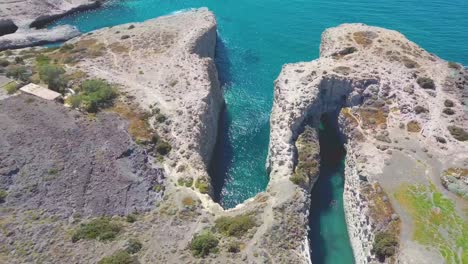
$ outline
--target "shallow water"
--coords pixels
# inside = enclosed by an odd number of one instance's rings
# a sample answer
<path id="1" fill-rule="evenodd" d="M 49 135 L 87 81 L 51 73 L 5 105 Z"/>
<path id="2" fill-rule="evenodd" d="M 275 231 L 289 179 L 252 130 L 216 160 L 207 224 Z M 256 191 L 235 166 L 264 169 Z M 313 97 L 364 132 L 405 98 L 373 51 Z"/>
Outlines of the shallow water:
<path id="1" fill-rule="evenodd" d="M 468 66 L 468 0 L 424 0 L 349 0 L 345 1 L 303 0 L 280 1 L 276 0 L 205 0 L 130 0 L 112 2 L 103 9 L 83 13 L 60 20 L 56 24 L 74 24 L 83 32 L 128 22 L 142 21 L 182 9 L 207 6 L 217 15 L 220 39 L 217 49 L 217 61 L 219 73 L 225 91 L 226 111 L 221 121 L 220 139 L 211 171 L 215 186 L 218 191 L 216 197 L 224 207 L 231 208 L 265 189 L 269 179 L 264 168 L 269 139 L 269 115 L 272 103 L 273 82 L 279 73 L 283 64 L 301 61 L 309 61 L 318 57 L 321 32 L 327 28 L 347 22 L 359 22 L 399 30 L 419 45 L 445 59 L 460 62 Z M 324 239 L 324 247 L 328 247 L 338 240 L 348 242 L 342 209 L 326 212 L 328 221 L 340 223 L 330 227 L 339 235 Z M 327 259 L 313 263 L 353 263 L 337 255 L 338 260 Z M 342 193 L 342 188 L 331 183 L 332 192 Z"/>

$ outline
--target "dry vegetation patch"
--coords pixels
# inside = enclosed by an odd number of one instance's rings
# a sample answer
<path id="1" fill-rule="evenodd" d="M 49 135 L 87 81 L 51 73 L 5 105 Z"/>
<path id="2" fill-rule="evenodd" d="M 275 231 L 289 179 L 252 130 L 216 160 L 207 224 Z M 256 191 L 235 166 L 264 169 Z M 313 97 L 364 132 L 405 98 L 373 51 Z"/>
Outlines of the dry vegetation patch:
<path id="1" fill-rule="evenodd" d="M 407 122 L 407 131 L 410 132 L 416 133 L 421 131 L 421 126 L 418 121 L 414 120 Z"/>
<path id="2" fill-rule="evenodd" d="M 363 128 L 370 127 L 377 127 L 383 124 L 387 124 L 387 116 L 385 112 L 381 109 L 375 108 L 360 108 L 357 112 L 361 120 L 362 126 Z"/>
<path id="3" fill-rule="evenodd" d="M 154 133 L 150 126 L 148 122 L 149 114 L 146 112 L 140 109 L 135 105 L 131 103 L 126 103 L 119 100 L 113 107 L 108 110 L 116 113 L 120 116 L 129 121 L 129 125 L 128 129 L 130 134 L 137 140 L 144 141 L 150 141 L 153 139 Z"/>

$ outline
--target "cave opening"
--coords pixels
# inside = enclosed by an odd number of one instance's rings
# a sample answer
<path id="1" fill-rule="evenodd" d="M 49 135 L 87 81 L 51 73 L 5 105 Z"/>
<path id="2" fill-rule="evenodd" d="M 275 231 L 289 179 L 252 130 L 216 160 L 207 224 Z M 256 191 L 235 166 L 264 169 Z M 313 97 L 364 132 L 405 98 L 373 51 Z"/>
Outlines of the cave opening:
<path id="1" fill-rule="evenodd" d="M 309 218 L 309 237 L 311 260 L 313 264 L 354 264 L 354 258 L 348 234 L 343 203 L 345 159 L 346 153 L 344 145 L 345 141 L 345 137 L 340 131 L 338 123 L 339 110 L 335 112 L 326 113 L 321 116 L 319 129 L 320 159 L 319 176 L 311 191 L 311 202 Z"/>

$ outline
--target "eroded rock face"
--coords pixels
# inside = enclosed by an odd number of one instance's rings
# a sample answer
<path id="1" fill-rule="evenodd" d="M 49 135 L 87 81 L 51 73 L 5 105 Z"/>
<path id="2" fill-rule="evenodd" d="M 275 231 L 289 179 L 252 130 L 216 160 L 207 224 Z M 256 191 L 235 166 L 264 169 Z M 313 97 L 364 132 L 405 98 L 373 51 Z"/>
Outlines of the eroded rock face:
<path id="1" fill-rule="evenodd" d="M 43 210 L 46 214 L 66 218 L 78 213 L 80 216 L 122 215 L 150 210 L 163 194 L 152 189 L 156 184 L 162 184 L 164 176 L 162 169 L 156 169 L 152 167 L 145 152 L 135 144 L 126 130 L 127 123 L 115 115 L 104 113 L 97 116 L 95 121 L 90 120 L 84 115 L 76 111 L 72 111 L 59 104 L 30 96 L 22 95 L 0 100 L 0 189 L 8 191 L 8 196 L 2 206 L 19 211 L 32 210 Z"/>
<path id="2" fill-rule="evenodd" d="M 402 184 L 434 184 L 441 188 L 439 176 L 444 167 L 465 166 L 468 152 L 463 136 L 468 129 L 466 110 L 462 107 L 466 102 L 466 95 L 468 88 L 468 71 L 458 64 L 449 63 L 422 49 L 397 32 L 361 24 L 345 24 L 323 32 L 320 58 L 311 62 L 284 65 L 280 75 L 275 82 L 275 94 L 271 120 L 271 134 L 269 154 L 267 165 L 270 171 L 270 190 L 280 190 L 279 184 L 296 172 L 296 141 L 304 125 L 318 126 L 322 113 L 341 111 L 339 119 L 342 131 L 348 136 L 347 148 L 346 173 L 344 200 L 349 233 L 357 263 L 367 263 L 378 259 L 371 252 L 375 233 L 385 231 L 400 234 L 399 214 L 404 215 L 400 231 L 407 234 L 413 232 L 411 219 L 401 207 L 391 208 L 398 203 L 392 194 L 398 191 Z M 416 251 L 419 258 L 429 261 L 441 253 L 429 254 L 421 247 L 415 247 L 410 235 L 400 236 L 400 253 L 385 261 L 390 262 L 397 260 L 412 263 Z M 414 174 L 420 163 L 427 167 L 426 171 L 417 172 L 416 177 L 408 178 L 407 174 Z M 408 161 L 403 166 L 401 159 Z M 448 104 L 451 111 L 446 110 Z"/>

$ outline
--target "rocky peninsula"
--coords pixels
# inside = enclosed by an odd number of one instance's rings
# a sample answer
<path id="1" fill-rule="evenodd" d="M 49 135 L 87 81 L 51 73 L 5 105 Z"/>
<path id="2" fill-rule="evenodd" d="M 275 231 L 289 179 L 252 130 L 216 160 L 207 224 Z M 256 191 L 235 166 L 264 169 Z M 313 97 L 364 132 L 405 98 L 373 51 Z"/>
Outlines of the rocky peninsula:
<path id="1" fill-rule="evenodd" d="M 0 50 L 25 47 L 68 40 L 81 34 L 76 28 L 68 25 L 55 27 L 51 29 L 45 28 L 47 24 L 59 18 L 75 13 L 98 8 L 103 4 L 104 0 L 43 0 L 39 1 L 33 0 L 8 0 L 0 2 Z"/>
<path id="2" fill-rule="evenodd" d="M 304 168 L 315 167 L 319 160 L 300 159 L 306 152 L 315 154 L 318 142 L 316 135 L 322 117 L 328 115 L 336 119 L 343 134 L 347 153 L 346 159 L 344 199 L 347 223 L 356 263 L 369 263 L 378 261 L 406 263 L 455 263 L 466 258 L 466 246 L 453 241 L 461 241 L 466 234 L 466 216 L 463 212 L 467 205 L 463 199 L 445 190 L 441 183 L 441 177 L 452 172 L 460 182 L 467 177 L 462 175 L 468 163 L 466 102 L 468 89 L 468 72 L 459 64 L 445 61 L 427 52 L 395 31 L 359 24 L 345 24 L 323 32 L 319 60 L 285 65 L 275 84 L 275 96 L 271 119 L 271 135 L 268 165 L 270 172 L 270 190 L 281 181 L 279 189 L 284 189 L 286 178 L 309 190 L 318 176 L 313 169 L 311 173 L 304 173 Z M 379 252 L 377 247 L 379 241 L 385 241 L 390 252 Z M 444 223 L 435 224 L 430 221 L 430 215 L 438 215 Z M 436 195 L 440 201 L 429 201 Z M 449 191 L 458 191 L 453 184 Z M 443 198 L 442 193 L 456 202 Z"/>
<path id="3" fill-rule="evenodd" d="M 428 263 L 457 261 L 466 257 L 463 244 L 466 216 L 461 213 L 467 207 L 463 191 L 466 187 L 467 149 L 466 99 L 468 87 L 468 72 L 460 64 L 445 61 L 425 51 L 395 31 L 358 24 L 346 24 L 323 32 L 320 58 L 313 61 L 285 65 L 274 85 L 274 102 L 271 117 L 271 136 L 267 164 L 270 180 L 267 189 L 233 209 L 225 210 L 211 199 L 211 180 L 207 172 L 217 136 L 219 116 L 224 102 L 214 61 L 217 37 L 217 26 L 214 14 L 203 8 L 145 21 L 96 30 L 69 40 L 59 48 L 31 48 L 2 52 L 0 58 L 1 71 L 21 84 L 31 82 L 56 90 L 65 96 L 65 104 L 18 93 L 10 84 L 0 94 L 0 262 L 21 263 L 310 263 L 310 251 L 307 236 L 310 192 L 319 174 L 320 150 L 317 130 L 323 117 L 336 120 L 346 146 L 345 193 L 346 218 L 356 263 Z M 437 225 L 427 224 L 431 216 L 440 219 Z M 424 233 L 438 239 L 426 239 Z"/>

